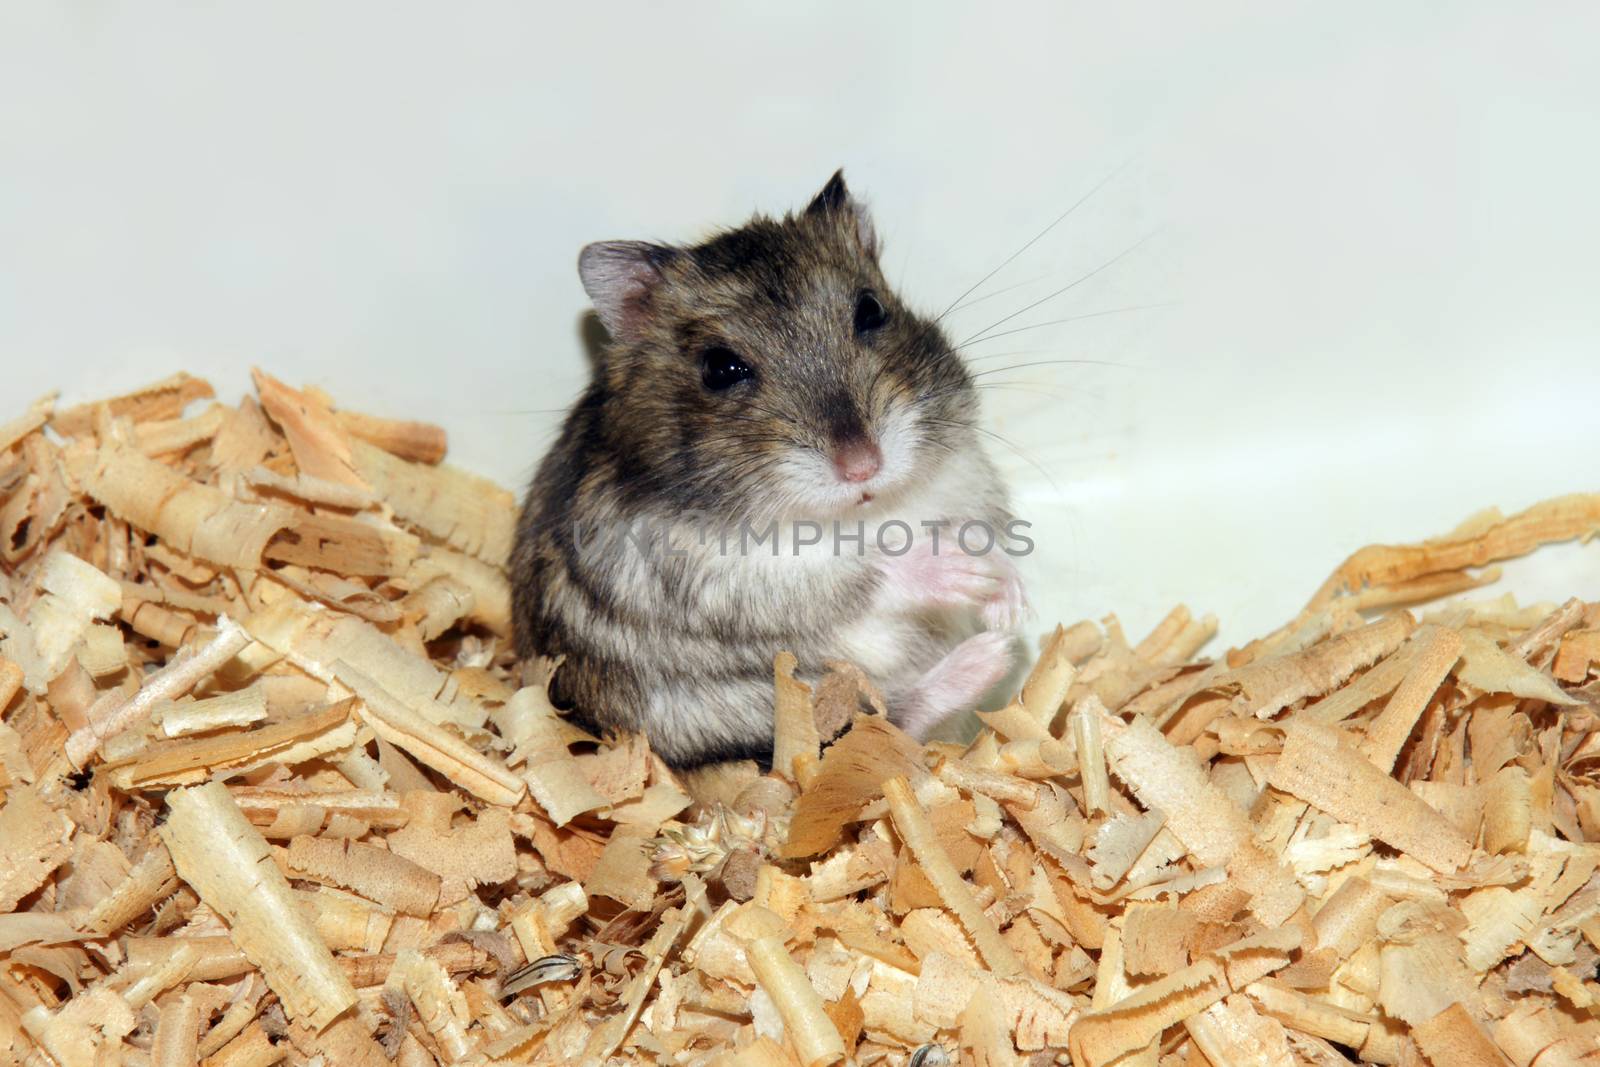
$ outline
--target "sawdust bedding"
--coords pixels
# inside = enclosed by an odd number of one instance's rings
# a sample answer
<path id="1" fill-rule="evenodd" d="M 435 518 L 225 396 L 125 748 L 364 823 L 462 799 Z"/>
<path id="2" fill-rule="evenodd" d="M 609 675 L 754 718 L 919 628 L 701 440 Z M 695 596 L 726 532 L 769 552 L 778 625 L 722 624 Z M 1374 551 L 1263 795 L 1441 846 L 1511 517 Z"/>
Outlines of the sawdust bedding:
<path id="1" fill-rule="evenodd" d="M 811 688 L 775 662 L 775 772 L 740 766 L 676 776 L 637 737 L 591 738 L 561 719 L 544 694 L 548 666 L 513 662 L 505 571 L 516 503 L 506 490 L 443 464 L 446 438 L 435 426 L 370 417 L 258 373 L 255 394 L 227 407 L 203 380 L 181 375 L 107 402 L 64 408 L 45 398 L 0 430 L 0 1062 L 80 1067 L 567 1063 L 1246 1065 L 1562 1065 L 1600 1062 L 1600 733 L 1600 602 L 1526 606 L 1472 590 L 1496 579 L 1493 562 L 1600 531 L 1600 496 L 1561 497 L 1510 517 L 1486 512 L 1439 540 L 1358 551 L 1280 630 L 1211 658 L 1199 656 L 1216 626 L 1180 608 L 1135 642 L 1110 618 L 1055 629 L 1022 690 L 968 745 L 916 745 L 875 712 L 870 684 L 842 664 Z"/>

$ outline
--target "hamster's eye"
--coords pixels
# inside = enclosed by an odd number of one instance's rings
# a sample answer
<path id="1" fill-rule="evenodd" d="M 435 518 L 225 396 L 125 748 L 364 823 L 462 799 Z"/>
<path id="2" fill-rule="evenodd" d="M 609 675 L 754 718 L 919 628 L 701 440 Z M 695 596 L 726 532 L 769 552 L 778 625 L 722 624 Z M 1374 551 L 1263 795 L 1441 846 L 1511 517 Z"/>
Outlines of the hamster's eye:
<path id="1" fill-rule="evenodd" d="M 755 378 L 755 370 L 735 352 L 727 347 L 718 345 L 706 348 L 701 357 L 703 384 L 712 391 L 725 391 L 738 383 Z"/>
<path id="2" fill-rule="evenodd" d="M 863 290 L 858 294 L 854 311 L 854 330 L 857 335 L 869 333 L 882 327 L 888 321 L 888 313 L 872 290 Z"/>

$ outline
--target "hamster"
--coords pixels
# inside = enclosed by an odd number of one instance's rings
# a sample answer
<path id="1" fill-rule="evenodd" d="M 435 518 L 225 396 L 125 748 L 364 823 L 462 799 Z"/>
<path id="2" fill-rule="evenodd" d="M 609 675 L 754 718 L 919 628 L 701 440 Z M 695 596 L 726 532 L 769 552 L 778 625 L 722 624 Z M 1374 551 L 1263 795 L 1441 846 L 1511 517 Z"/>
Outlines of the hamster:
<path id="1" fill-rule="evenodd" d="M 1008 673 L 1018 648 L 1012 630 L 1026 609 L 1005 486 L 979 442 L 977 393 L 967 368 L 938 325 L 901 302 L 883 279 L 872 221 L 838 172 L 799 215 L 762 216 L 689 247 L 625 241 L 590 244 L 579 255 L 580 279 L 611 339 L 527 491 L 510 564 L 518 655 L 562 657 L 551 684 L 554 702 L 586 728 L 642 731 L 662 759 L 678 767 L 746 757 L 769 763 L 773 746 L 774 656 L 791 651 L 802 679 L 835 658 L 860 665 L 884 693 L 891 719 L 917 737 L 974 703 Z"/>

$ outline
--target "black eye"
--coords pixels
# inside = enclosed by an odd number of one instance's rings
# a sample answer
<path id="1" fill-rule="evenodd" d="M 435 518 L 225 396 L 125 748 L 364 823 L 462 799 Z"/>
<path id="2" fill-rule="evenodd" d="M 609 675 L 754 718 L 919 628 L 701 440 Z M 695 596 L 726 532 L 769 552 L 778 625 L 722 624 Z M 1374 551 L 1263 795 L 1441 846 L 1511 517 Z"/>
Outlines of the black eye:
<path id="1" fill-rule="evenodd" d="M 724 391 L 740 382 L 755 378 L 755 371 L 735 351 L 723 346 L 712 346 L 704 350 L 701 357 L 703 383 L 709 390 Z"/>
<path id="2" fill-rule="evenodd" d="M 858 336 L 881 328 L 888 321 L 888 313 L 874 293 L 870 290 L 863 290 L 857 297 L 854 313 L 854 331 Z"/>

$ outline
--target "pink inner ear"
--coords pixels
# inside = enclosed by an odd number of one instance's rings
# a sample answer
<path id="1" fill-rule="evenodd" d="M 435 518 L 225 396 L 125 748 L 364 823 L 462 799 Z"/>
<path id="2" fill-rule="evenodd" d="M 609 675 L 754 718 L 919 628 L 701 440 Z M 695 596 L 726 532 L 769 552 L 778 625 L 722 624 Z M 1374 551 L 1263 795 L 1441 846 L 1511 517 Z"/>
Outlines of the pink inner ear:
<path id="1" fill-rule="evenodd" d="M 636 340 L 642 336 L 650 320 L 652 286 L 649 281 L 634 276 L 620 291 L 610 319 L 602 312 L 602 317 L 613 337 L 619 340 Z"/>
<path id="2" fill-rule="evenodd" d="M 671 249 L 642 242 L 618 242 L 594 243 L 584 248 L 579 259 L 580 278 L 602 321 L 614 338 L 621 340 L 636 340 L 647 325 L 653 291 L 663 278 L 658 263 L 673 254 Z"/>
<path id="3" fill-rule="evenodd" d="M 869 214 L 863 207 L 852 198 L 849 207 L 855 221 L 857 238 L 862 247 L 869 255 L 876 257 L 880 251 L 877 236 Z"/>

